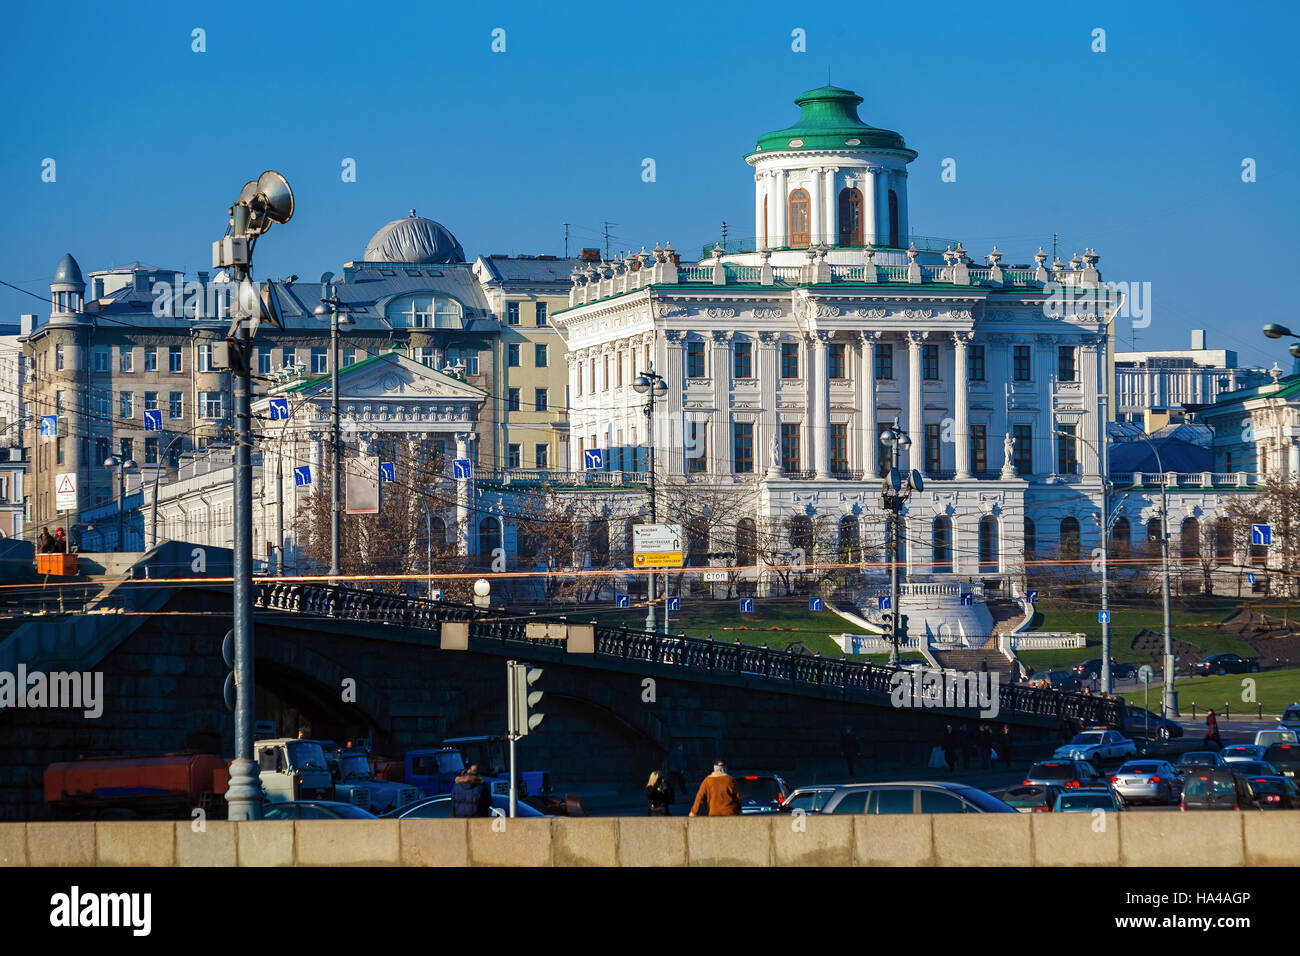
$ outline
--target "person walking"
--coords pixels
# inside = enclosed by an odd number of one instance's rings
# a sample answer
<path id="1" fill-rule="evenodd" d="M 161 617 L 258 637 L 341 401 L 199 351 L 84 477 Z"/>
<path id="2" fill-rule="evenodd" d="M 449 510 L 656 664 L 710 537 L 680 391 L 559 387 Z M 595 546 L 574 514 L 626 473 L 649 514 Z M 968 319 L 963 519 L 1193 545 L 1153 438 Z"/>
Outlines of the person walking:
<path id="1" fill-rule="evenodd" d="M 1217 718 L 1214 709 L 1207 710 L 1206 721 L 1206 730 L 1203 743 L 1207 748 L 1211 740 L 1213 740 L 1217 748 L 1221 750 L 1223 746 L 1219 730 Z"/>
<path id="2" fill-rule="evenodd" d="M 851 726 L 845 725 L 840 740 L 840 751 L 846 762 L 849 779 L 855 779 L 855 766 L 854 762 L 859 750 L 858 740 Z"/>
<path id="3" fill-rule="evenodd" d="M 709 816 L 740 816 L 742 799 L 736 780 L 726 772 L 725 760 L 719 759 L 714 764 L 713 770 L 702 782 L 689 814 L 692 818 L 701 814 Z"/>
<path id="4" fill-rule="evenodd" d="M 687 787 L 684 779 L 685 759 L 682 745 L 678 742 L 667 755 L 666 765 L 668 781 L 675 791 L 683 794 L 687 793 Z"/>
<path id="5" fill-rule="evenodd" d="M 456 777 L 451 793 L 452 816 L 458 818 L 490 817 L 492 802 L 490 790 L 480 775 L 477 764 L 471 764 L 462 775 Z"/>
<path id="6" fill-rule="evenodd" d="M 945 761 L 948 767 L 950 773 L 955 771 L 956 767 L 956 753 L 958 746 L 958 737 L 951 724 L 946 724 L 942 740 L 942 747 Z"/>
<path id="7" fill-rule="evenodd" d="M 651 772 L 645 790 L 648 806 L 647 816 L 670 816 L 669 806 L 675 801 L 675 794 L 673 788 L 665 775 L 656 770 Z"/>
<path id="8" fill-rule="evenodd" d="M 969 769 L 971 756 L 975 747 L 975 740 L 968 724 L 962 723 L 958 736 L 962 759 L 963 769 Z"/>
<path id="9" fill-rule="evenodd" d="M 996 749 L 1006 768 L 1010 768 L 1012 760 L 1012 749 L 1013 743 L 1011 729 L 1009 724 L 1004 723 L 1000 734 L 997 739 Z"/>
<path id="10" fill-rule="evenodd" d="M 54 540 L 49 533 L 47 528 L 42 527 L 36 541 L 36 552 L 41 554 L 52 553 Z"/>
<path id="11" fill-rule="evenodd" d="M 981 673 L 986 675 L 989 671 L 989 665 L 988 658 L 984 657 L 981 662 Z"/>
<path id="12" fill-rule="evenodd" d="M 980 723 L 977 733 L 977 744 L 982 768 L 986 770 L 991 769 L 991 752 L 993 745 L 993 736 L 991 728 L 986 723 Z"/>

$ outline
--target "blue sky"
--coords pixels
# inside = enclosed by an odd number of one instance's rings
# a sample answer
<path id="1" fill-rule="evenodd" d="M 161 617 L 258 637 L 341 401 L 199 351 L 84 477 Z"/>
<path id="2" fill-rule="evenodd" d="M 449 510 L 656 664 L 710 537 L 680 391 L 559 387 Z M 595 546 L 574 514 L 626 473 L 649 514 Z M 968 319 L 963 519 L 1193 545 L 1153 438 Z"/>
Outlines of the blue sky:
<path id="1" fill-rule="evenodd" d="M 315 277 L 356 257 L 376 228 L 413 208 L 451 228 L 468 253 L 562 253 L 564 221 L 571 222 L 571 250 L 599 243 L 602 220 L 612 220 L 615 250 L 668 240 L 685 252 L 715 239 L 724 217 L 734 238 L 753 233 L 752 176 L 742 158 L 758 136 L 795 120 L 794 96 L 827 80 L 863 94 L 863 120 L 901 132 L 920 155 L 910 168 L 909 203 L 914 233 L 960 239 L 978 260 L 996 241 L 1010 262 L 1022 262 L 1059 232 L 1061 259 L 1094 245 L 1106 280 L 1152 283 L 1152 324 L 1139 332 L 1138 347 L 1183 347 L 1191 328 L 1208 328 L 1210 347 L 1238 348 L 1242 362 L 1290 365 L 1284 349 L 1257 334 L 1265 321 L 1299 324 L 1289 290 L 1300 201 L 1296 165 L 1300 139 L 1293 43 L 1300 21 L 1295 3 L 906 4 L 887 16 L 879 8 L 788 4 L 221 4 L 187 12 L 180 4 L 73 4 L 9 7 L 0 44 L 7 127 L 0 165 L 9 228 L 0 237 L 0 278 L 44 295 L 57 259 L 70 250 L 87 271 L 136 260 L 189 271 L 208 267 L 211 241 L 224 232 L 226 209 L 244 182 L 266 168 L 280 169 L 295 187 L 298 215 L 259 244 L 256 275 Z M 35 299 L 0 288 L 4 321 L 43 307 Z M 195 27 L 206 29 L 207 53 L 190 51 Z M 57 182 L 40 181 L 44 158 L 57 161 Z M 939 179 L 944 158 L 956 159 L 957 182 Z M 1258 181 L 1242 183 L 1241 162 L 1256 160 Z M 791 51 L 793 29 L 806 30 L 807 53 Z M 491 52 L 491 31 L 505 29 L 506 53 Z M 1106 30 L 1106 53 L 1091 52 L 1092 30 Z M 357 182 L 341 181 L 343 159 L 356 159 Z M 656 161 L 657 181 L 641 181 L 645 157 Z"/>

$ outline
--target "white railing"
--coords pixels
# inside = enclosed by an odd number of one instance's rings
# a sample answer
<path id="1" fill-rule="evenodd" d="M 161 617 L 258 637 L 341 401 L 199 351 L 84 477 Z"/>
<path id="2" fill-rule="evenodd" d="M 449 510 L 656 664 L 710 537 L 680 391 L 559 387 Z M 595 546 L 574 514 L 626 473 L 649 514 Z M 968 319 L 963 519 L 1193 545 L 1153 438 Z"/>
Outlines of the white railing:
<path id="1" fill-rule="evenodd" d="M 1004 650 L 1037 650 L 1081 648 L 1086 646 L 1086 634 L 1065 632 L 1034 632 L 1025 634 L 1012 634 L 1004 633 L 999 636 L 999 645 Z"/>
<path id="2" fill-rule="evenodd" d="M 802 277 L 802 266 L 774 266 L 772 269 L 774 279 L 796 282 L 800 281 Z"/>
<path id="3" fill-rule="evenodd" d="M 1194 473 L 1161 473 L 1140 472 L 1136 473 L 1117 473 L 1112 477 L 1116 485 L 1151 486 L 1159 487 L 1162 483 L 1169 487 L 1246 487 L 1258 484 L 1259 474 L 1246 472 L 1224 473 L 1198 472 Z"/>
<path id="4" fill-rule="evenodd" d="M 865 266 L 857 266 L 831 265 L 831 276 L 833 281 L 837 280 L 842 281 L 861 281 L 864 277 Z"/>

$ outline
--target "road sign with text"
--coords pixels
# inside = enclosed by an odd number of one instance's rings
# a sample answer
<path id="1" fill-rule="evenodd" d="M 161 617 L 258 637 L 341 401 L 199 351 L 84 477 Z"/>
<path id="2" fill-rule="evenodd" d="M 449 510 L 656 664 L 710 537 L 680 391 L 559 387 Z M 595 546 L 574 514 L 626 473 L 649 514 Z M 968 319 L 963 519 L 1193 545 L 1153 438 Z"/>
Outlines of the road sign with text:
<path id="1" fill-rule="evenodd" d="M 683 567 L 682 538 L 682 526 L 678 524 L 639 524 L 633 526 L 633 547 L 634 567 L 640 569 L 678 567 Z"/>

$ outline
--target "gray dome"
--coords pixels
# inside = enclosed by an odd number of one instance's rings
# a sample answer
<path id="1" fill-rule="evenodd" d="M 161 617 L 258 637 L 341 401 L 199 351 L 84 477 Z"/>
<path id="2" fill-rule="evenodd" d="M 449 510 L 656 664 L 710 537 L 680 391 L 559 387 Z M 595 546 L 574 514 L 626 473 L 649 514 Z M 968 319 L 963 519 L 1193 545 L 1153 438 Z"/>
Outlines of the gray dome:
<path id="1" fill-rule="evenodd" d="M 412 209 L 408 217 L 392 221 L 375 233 L 366 246 L 363 260 L 371 262 L 395 262 L 417 264 L 458 263 L 465 261 L 463 248 L 450 231 L 435 221 L 417 216 Z"/>
<path id="2" fill-rule="evenodd" d="M 85 283 L 79 266 L 72 254 L 66 253 L 59 262 L 51 284 L 52 286 L 59 285 L 74 287 L 75 291 L 82 292 L 85 288 Z"/>

